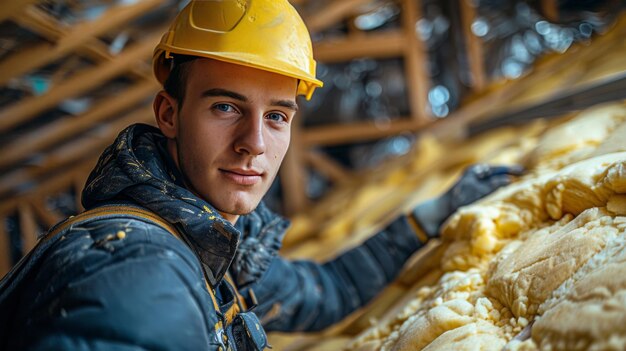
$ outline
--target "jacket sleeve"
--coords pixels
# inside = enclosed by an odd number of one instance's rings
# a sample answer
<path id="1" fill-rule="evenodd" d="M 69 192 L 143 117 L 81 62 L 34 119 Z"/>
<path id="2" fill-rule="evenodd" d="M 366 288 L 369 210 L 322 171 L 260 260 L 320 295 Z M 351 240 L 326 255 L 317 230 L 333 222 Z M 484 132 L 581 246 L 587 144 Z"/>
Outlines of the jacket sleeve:
<path id="1" fill-rule="evenodd" d="M 74 239 L 67 239 L 51 253 L 29 289 L 30 295 L 25 297 L 33 304 L 23 309 L 18 318 L 25 327 L 19 331 L 21 344 L 14 349 L 31 350 L 214 350 L 218 349 L 217 336 L 213 327 L 218 319 L 202 283 L 201 273 L 191 262 L 192 258 L 175 238 L 167 233 L 156 233 L 145 226 L 124 224 L 124 228 L 128 234 L 124 240 L 106 240 L 98 232 L 85 231 Z M 116 225 L 123 225 L 119 222 L 113 225 L 103 225 L 107 232 L 117 232 Z"/>
<path id="2" fill-rule="evenodd" d="M 404 216 L 395 221 L 384 230 L 370 238 L 362 244 L 323 264 L 315 263 L 311 261 L 290 261 L 277 256 L 273 260 L 269 268 L 259 281 L 250 286 L 259 303 L 255 310 L 267 331 L 317 331 L 337 322 L 369 301 L 396 277 L 406 261 L 421 245 L 417 237 Z M 248 287 L 241 292 L 249 295 Z"/>

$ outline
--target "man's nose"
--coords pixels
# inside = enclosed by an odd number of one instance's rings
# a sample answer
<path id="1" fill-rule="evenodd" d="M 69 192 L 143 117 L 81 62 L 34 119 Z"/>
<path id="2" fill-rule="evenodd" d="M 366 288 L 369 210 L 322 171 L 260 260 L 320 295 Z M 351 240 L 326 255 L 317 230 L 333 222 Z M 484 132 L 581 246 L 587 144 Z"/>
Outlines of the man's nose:
<path id="1" fill-rule="evenodd" d="M 235 143 L 235 151 L 242 154 L 246 154 L 255 156 L 263 154 L 265 152 L 266 148 L 264 133 L 264 119 L 262 115 L 252 115 L 246 116 L 238 127 L 237 137 Z"/>

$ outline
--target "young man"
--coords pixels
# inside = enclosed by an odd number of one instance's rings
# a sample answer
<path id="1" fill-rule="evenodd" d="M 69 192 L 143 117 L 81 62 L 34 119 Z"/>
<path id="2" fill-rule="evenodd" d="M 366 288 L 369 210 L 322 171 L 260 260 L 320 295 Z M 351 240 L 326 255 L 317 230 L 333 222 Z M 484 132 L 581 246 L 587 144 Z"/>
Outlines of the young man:
<path id="1" fill-rule="evenodd" d="M 302 20 L 286 0 L 222 1 L 193 1 L 181 12 L 156 49 L 154 59 L 155 74 L 165 88 L 154 99 L 154 112 L 159 129 L 144 125 L 134 125 L 121 132 L 114 144 L 107 148 L 87 181 L 82 200 L 87 212 L 57 227 L 3 280 L 0 289 L 0 348 L 14 350 L 261 350 L 267 346 L 264 330 L 309 331 L 325 328 L 371 300 L 397 274 L 408 257 L 423 245 L 407 218 L 414 220 L 421 233 L 435 237 L 440 224 L 457 208 L 491 192 L 508 181 L 509 168 L 473 167 L 451 191 L 403 216 L 361 245 L 324 264 L 286 260 L 277 255 L 288 222 L 267 209 L 261 200 L 275 178 L 290 141 L 290 127 L 297 110 L 296 95 L 310 96 L 322 83 L 316 79 L 310 39 Z"/>

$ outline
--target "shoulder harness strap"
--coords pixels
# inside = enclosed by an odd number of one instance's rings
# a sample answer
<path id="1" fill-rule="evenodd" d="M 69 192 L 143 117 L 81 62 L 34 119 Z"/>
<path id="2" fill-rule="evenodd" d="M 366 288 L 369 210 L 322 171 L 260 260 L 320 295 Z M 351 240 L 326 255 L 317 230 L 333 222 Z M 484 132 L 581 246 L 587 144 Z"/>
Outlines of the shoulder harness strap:
<path id="1" fill-rule="evenodd" d="M 53 238 L 63 230 L 72 225 L 100 216 L 122 214 L 129 215 L 147 220 L 161 227 L 180 240 L 189 246 L 188 244 L 173 225 L 151 211 L 137 207 L 125 205 L 107 205 L 88 210 L 77 215 L 69 218 L 53 227 L 39 242 L 44 242 Z M 240 295 L 229 274 L 227 274 L 226 279 L 229 285 L 231 285 L 236 295 L 237 303 L 233 304 L 231 308 L 223 314 L 227 326 L 241 310 L 245 310 L 245 305 L 244 298 Z M 221 313 L 220 307 L 217 301 L 214 288 L 209 285 L 204 266 L 202 269 L 205 274 L 205 285 L 211 299 L 216 312 Z M 216 330 L 224 328 L 220 320 L 216 326 Z"/>

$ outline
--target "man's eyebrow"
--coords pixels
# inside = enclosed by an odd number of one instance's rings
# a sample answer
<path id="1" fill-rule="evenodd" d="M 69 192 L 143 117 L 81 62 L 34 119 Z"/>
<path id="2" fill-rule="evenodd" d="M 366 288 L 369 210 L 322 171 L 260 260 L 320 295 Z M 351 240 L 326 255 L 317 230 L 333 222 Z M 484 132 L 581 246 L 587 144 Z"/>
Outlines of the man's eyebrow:
<path id="1" fill-rule="evenodd" d="M 219 96 L 228 97 L 244 102 L 246 102 L 249 100 L 245 96 L 233 91 L 219 88 L 215 88 L 213 89 L 209 89 L 205 91 L 200 95 L 203 97 L 221 97 Z M 295 111 L 299 110 L 296 102 L 291 100 L 273 100 L 269 103 L 274 106 L 280 106 L 291 109 Z"/>
<path id="2" fill-rule="evenodd" d="M 219 97 L 221 96 L 228 97 L 245 102 L 249 101 L 248 100 L 245 96 L 240 94 L 233 91 L 227 90 L 225 89 L 216 88 L 212 89 L 209 89 L 205 91 L 201 94 L 201 97 Z"/>
<path id="3" fill-rule="evenodd" d="M 272 100 L 271 103 L 271 105 L 276 106 L 280 106 L 291 109 L 294 111 L 298 111 L 298 106 L 296 102 L 291 100 Z"/>

